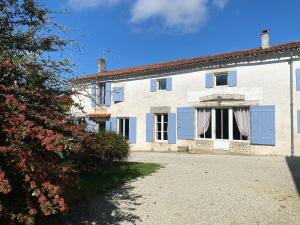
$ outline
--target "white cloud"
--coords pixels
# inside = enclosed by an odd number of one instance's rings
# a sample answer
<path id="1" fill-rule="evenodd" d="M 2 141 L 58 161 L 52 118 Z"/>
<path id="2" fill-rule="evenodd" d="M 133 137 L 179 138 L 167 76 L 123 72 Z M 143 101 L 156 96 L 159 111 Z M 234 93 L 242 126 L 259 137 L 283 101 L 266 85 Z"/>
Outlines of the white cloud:
<path id="1" fill-rule="evenodd" d="M 101 6 L 110 6 L 115 5 L 124 1 L 125 0 L 68 0 L 68 3 L 73 9 L 78 10 L 86 9 L 91 8 L 95 8 Z"/>
<path id="2" fill-rule="evenodd" d="M 141 24 L 144 22 L 157 20 L 164 28 L 171 29 L 179 30 L 181 32 L 191 32 L 197 30 L 203 26 L 207 21 L 210 8 L 214 5 L 222 11 L 229 0 L 67 0 L 69 5 L 76 10 L 80 10 L 101 7 L 114 6 L 123 2 L 127 2 L 130 6 L 130 22 L 133 24 Z"/>
<path id="3" fill-rule="evenodd" d="M 229 0 L 213 0 L 212 4 L 222 10 L 223 10 L 228 1 Z"/>
<path id="4" fill-rule="evenodd" d="M 162 20 L 163 25 L 167 28 L 175 28 L 185 32 L 189 32 L 194 30 L 202 26 L 206 22 L 208 10 L 208 0 L 137 0 L 133 6 L 131 11 L 132 15 L 131 18 L 131 22 L 135 23 L 142 22 L 155 18 Z"/>

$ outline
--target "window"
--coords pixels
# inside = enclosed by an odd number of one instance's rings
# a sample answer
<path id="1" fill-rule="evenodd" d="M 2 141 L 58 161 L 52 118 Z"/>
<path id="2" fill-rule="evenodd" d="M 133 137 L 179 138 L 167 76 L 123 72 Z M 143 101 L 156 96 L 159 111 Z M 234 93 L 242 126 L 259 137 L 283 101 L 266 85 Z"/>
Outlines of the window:
<path id="1" fill-rule="evenodd" d="M 129 138 L 129 119 L 127 118 L 121 118 L 119 119 L 118 120 L 118 133 L 124 137 L 124 138 L 128 140 Z"/>
<path id="2" fill-rule="evenodd" d="M 84 117 L 78 117 L 76 123 L 79 125 L 86 123 L 86 118 Z"/>
<path id="3" fill-rule="evenodd" d="M 96 99 L 97 97 L 97 103 L 100 105 L 104 105 L 105 103 L 105 83 L 99 83 L 98 93 Z"/>
<path id="4" fill-rule="evenodd" d="M 157 80 L 158 86 L 158 90 L 166 90 L 167 88 L 167 81 L 164 77 L 164 79 L 159 79 Z"/>
<path id="5" fill-rule="evenodd" d="M 236 108 L 234 109 L 233 110 L 233 125 L 232 123 L 233 129 L 233 140 L 244 140 L 244 141 L 248 140 L 249 135 L 250 131 L 250 112 L 248 108 Z"/>
<path id="6" fill-rule="evenodd" d="M 198 137 L 205 139 L 211 139 L 212 137 L 212 118 L 211 120 L 212 114 L 210 109 L 200 109 L 198 110 L 197 119 L 197 131 Z"/>
<path id="7" fill-rule="evenodd" d="M 103 122 L 98 122 L 98 131 L 100 132 L 101 131 L 105 131 L 106 129 L 106 124 L 103 120 Z"/>
<path id="8" fill-rule="evenodd" d="M 215 77 L 216 82 L 216 86 L 224 86 L 228 85 L 228 73 L 219 73 L 221 74 L 216 74 Z"/>
<path id="9" fill-rule="evenodd" d="M 168 139 L 168 114 L 157 114 L 156 117 L 156 140 L 159 141 L 167 141 Z"/>

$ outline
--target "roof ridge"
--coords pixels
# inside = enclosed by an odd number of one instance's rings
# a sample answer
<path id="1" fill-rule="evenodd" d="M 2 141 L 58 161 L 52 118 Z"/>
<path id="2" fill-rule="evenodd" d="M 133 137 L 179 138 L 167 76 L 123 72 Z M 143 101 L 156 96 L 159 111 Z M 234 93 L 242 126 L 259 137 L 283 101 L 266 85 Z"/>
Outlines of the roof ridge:
<path id="1" fill-rule="evenodd" d="M 111 76 L 123 75 L 133 73 L 140 73 L 163 68 L 166 67 L 173 67 L 180 66 L 186 64 L 190 64 L 201 63 L 201 61 L 206 62 L 211 62 L 215 60 L 223 59 L 225 60 L 234 57 L 240 58 L 248 55 L 253 56 L 260 53 L 260 55 L 273 53 L 277 51 L 286 51 L 290 49 L 295 47 L 300 48 L 300 40 L 292 41 L 274 45 L 268 48 L 264 49 L 260 47 L 243 50 L 212 54 L 208 55 L 198 56 L 194 57 L 162 62 L 129 67 L 125 68 L 116 69 L 99 73 L 88 75 L 74 79 L 75 81 L 88 79 L 108 77 Z"/>

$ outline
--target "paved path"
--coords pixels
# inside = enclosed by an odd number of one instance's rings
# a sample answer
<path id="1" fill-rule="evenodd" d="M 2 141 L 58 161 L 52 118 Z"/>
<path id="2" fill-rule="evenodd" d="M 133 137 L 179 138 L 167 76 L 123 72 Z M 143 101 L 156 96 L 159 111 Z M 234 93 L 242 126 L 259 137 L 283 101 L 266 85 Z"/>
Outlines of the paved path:
<path id="1" fill-rule="evenodd" d="M 290 168 L 300 175 L 300 161 L 291 161 L 283 157 L 265 157 L 222 155 L 201 155 L 158 153 L 133 153 L 130 161 L 153 162 L 162 164 L 163 168 L 153 175 L 144 178 L 140 178 L 123 186 L 104 196 L 100 196 L 90 205 L 86 207 L 87 211 L 81 214 L 81 218 L 70 224 L 131 224 L 160 225 L 175 225 L 214 224 L 218 225 L 277 224 L 300 224 L 300 202 L 299 197 Z M 293 177 L 297 179 L 297 174 Z"/>

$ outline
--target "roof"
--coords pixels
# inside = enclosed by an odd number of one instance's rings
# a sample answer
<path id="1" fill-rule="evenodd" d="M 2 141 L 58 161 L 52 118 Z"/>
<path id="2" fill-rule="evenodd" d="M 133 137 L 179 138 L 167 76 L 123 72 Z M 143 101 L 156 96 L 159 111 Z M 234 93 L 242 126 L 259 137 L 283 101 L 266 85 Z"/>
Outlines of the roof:
<path id="1" fill-rule="evenodd" d="M 87 114 L 86 117 L 93 118 L 106 118 L 111 116 L 111 114 L 101 113 L 103 114 L 100 113 L 98 114 Z"/>
<path id="2" fill-rule="evenodd" d="M 89 79 L 102 78 L 112 78 L 124 75 L 134 75 L 155 72 L 162 70 L 171 70 L 183 68 L 188 67 L 192 67 L 200 64 L 211 63 L 219 63 L 228 61 L 233 60 L 237 60 L 271 55 L 274 54 L 280 54 L 288 52 L 296 51 L 300 51 L 300 41 L 291 42 L 277 45 L 275 45 L 265 49 L 261 48 L 257 48 L 246 50 L 219 54 L 185 59 L 175 61 L 165 62 L 140 66 L 108 71 L 102 72 L 96 74 L 88 75 L 73 80 L 76 81 L 81 81 Z"/>

